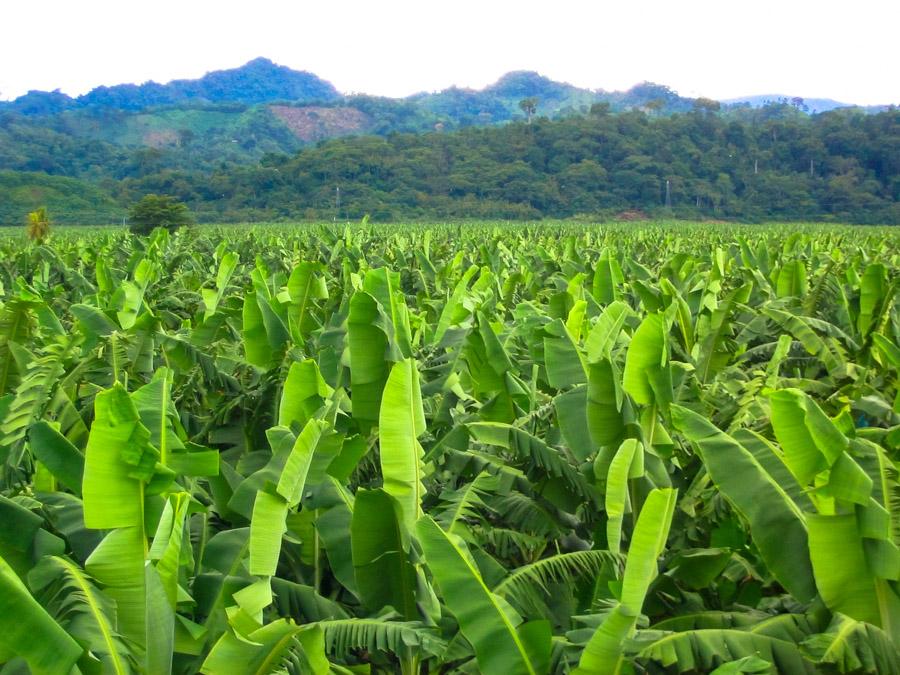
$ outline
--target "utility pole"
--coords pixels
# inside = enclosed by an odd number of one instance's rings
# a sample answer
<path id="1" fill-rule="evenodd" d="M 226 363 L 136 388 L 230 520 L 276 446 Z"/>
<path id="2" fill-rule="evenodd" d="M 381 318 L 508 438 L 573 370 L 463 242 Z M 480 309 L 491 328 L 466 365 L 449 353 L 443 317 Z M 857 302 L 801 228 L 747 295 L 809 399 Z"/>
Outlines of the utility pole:
<path id="1" fill-rule="evenodd" d="M 340 201 L 340 188 L 338 185 L 336 188 L 336 194 L 335 205 L 336 213 L 334 217 L 334 223 L 339 219 L 340 215 L 341 202 Z"/>
<path id="2" fill-rule="evenodd" d="M 670 180 L 666 178 L 665 189 L 666 187 L 665 198 L 665 204 L 666 208 L 671 208 Z"/>
<path id="3" fill-rule="evenodd" d="M 810 177 L 813 177 L 814 173 L 814 160 L 812 159 L 810 159 L 810 166 L 809 170 L 810 174 Z"/>
<path id="4" fill-rule="evenodd" d="M 758 159 L 754 159 L 754 175 L 757 175 L 758 173 Z"/>

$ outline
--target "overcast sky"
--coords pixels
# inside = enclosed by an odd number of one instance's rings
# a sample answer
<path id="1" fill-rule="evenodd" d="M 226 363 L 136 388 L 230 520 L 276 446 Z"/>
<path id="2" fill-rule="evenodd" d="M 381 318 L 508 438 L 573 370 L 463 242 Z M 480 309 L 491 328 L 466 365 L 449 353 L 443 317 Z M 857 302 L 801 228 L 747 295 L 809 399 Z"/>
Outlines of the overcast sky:
<path id="1" fill-rule="evenodd" d="M 900 9 L 898 0 L 596 0 L 592 1 L 552 0 L 542 2 L 494 0 L 245 1 L 171 0 L 5 0 L 0 7 L 0 99 L 11 99 L 31 89 L 57 89 L 76 96 L 98 85 L 198 77 L 210 70 L 234 67 L 260 55 L 331 81 L 340 91 L 400 96 L 452 86 L 484 87 L 507 71 L 527 69 L 583 87 L 619 90 L 646 80 L 668 85 L 683 95 L 721 99 L 752 94 L 780 94 L 830 98 L 859 104 L 900 103 L 900 51 L 896 39 Z"/>

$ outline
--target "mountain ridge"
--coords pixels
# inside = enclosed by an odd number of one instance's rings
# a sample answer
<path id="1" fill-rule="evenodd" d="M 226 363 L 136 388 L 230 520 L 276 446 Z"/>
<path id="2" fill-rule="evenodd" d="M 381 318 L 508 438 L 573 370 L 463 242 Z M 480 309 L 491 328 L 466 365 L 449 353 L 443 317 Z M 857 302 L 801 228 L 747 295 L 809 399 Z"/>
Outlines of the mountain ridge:
<path id="1" fill-rule="evenodd" d="M 266 57 L 257 57 L 238 67 L 211 71 L 198 78 L 182 78 L 160 83 L 151 80 L 140 84 L 126 83 L 99 86 L 82 95 L 72 97 L 57 89 L 52 91 L 32 90 L 10 101 L 0 101 L 0 109 L 27 115 L 47 114 L 92 107 L 105 107 L 134 111 L 158 106 L 197 103 L 239 103 L 250 104 L 292 102 L 297 103 L 329 103 L 354 97 L 341 92 L 330 82 L 311 72 L 277 64 Z M 570 98 L 585 99 L 593 96 L 598 102 L 640 98 L 639 92 L 648 87 L 660 88 L 686 101 L 694 100 L 682 97 L 667 87 L 647 82 L 638 83 L 626 91 L 608 91 L 581 87 L 549 78 L 535 71 L 519 70 L 503 74 L 495 82 L 480 89 L 452 86 L 442 90 L 416 93 L 406 97 L 392 97 L 364 94 L 359 95 L 390 101 L 428 100 L 441 95 L 493 96 L 502 98 L 544 96 L 546 101 L 564 101 Z M 750 105 L 757 108 L 767 104 L 802 100 L 811 112 L 823 112 L 841 107 L 857 107 L 870 111 L 885 109 L 888 105 L 864 106 L 825 98 L 805 99 L 785 95 L 759 94 L 719 100 L 724 105 Z"/>
<path id="2" fill-rule="evenodd" d="M 891 104 L 863 105 L 843 102 L 828 98 L 789 96 L 782 94 L 760 94 L 720 100 L 725 106 L 733 106 L 748 105 L 755 108 L 764 107 L 768 105 L 784 103 L 798 105 L 802 111 L 812 114 L 822 113 L 843 108 L 858 108 L 871 113 L 879 112 L 887 109 Z"/>
<path id="3" fill-rule="evenodd" d="M 50 91 L 32 90 L 14 100 L 0 103 L 0 110 L 6 109 L 25 114 L 53 114 L 67 110 L 95 107 L 107 107 L 133 111 L 153 107 L 191 102 L 256 104 L 280 100 L 308 102 L 327 102 L 342 97 L 332 84 L 307 71 L 298 71 L 275 63 L 265 57 L 258 57 L 238 67 L 211 71 L 199 78 L 177 79 L 164 83 L 149 81 L 140 84 L 128 83 L 98 86 L 79 96 L 72 97 L 58 90 Z M 39 109 L 43 105 L 48 106 L 46 111 Z"/>

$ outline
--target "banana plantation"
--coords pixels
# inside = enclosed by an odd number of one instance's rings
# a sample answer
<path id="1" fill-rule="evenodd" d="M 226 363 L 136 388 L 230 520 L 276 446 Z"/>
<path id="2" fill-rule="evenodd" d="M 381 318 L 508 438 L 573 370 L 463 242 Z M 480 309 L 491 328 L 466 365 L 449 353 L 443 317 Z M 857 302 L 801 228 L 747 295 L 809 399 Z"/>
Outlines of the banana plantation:
<path id="1" fill-rule="evenodd" d="M 62 229 L 38 245 L 17 233 L 0 236 L 0 674 L 15 674 L 461 673 L 499 675 L 650 673 L 900 673 L 900 314 L 897 303 L 900 236 L 887 228 L 649 224 L 600 226 L 477 224 L 460 225 L 202 227 L 136 237 L 121 229 Z"/>

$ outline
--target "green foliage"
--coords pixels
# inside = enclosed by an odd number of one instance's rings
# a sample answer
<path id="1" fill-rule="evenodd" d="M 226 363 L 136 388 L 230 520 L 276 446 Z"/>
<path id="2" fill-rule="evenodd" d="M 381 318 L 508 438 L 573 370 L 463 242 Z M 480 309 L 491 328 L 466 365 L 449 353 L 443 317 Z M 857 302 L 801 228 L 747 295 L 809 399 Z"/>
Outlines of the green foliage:
<path id="1" fill-rule="evenodd" d="M 170 230 L 189 225 L 193 222 L 187 206 L 171 196 L 151 194 L 147 194 L 130 208 L 130 230 L 137 234 L 148 234 L 154 229 L 158 227 Z"/>
<path id="2" fill-rule="evenodd" d="M 5 672 L 92 673 L 568 673 L 895 673 L 900 662 L 900 320 L 894 284 L 900 263 L 900 236 L 890 228 L 702 225 L 359 225 L 221 227 L 136 238 L 123 230 L 55 228 L 52 241 L 22 247 L 21 233 L 0 238 L 0 666 Z"/>
<path id="3" fill-rule="evenodd" d="M 71 224 L 104 224 L 120 222 L 125 211 L 105 190 L 84 180 L 36 172 L 10 171 L 0 170 L 0 225 L 20 225 L 23 213 L 29 213 L 43 206 L 53 215 L 53 222 L 58 225 Z"/>
<path id="4" fill-rule="evenodd" d="M 337 217 L 355 220 L 370 212 L 373 220 L 408 218 L 496 218 L 527 219 L 619 214 L 631 210 L 678 216 L 752 220 L 781 219 L 898 223 L 897 196 L 892 184 L 899 170 L 888 149 L 896 143 L 898 110 L 890 110 L 871 116 L 851 111 L 835 111 L 810 118 L 790 115 L 768 117 L 762 110 L 711 115 L 696 111 L 658 117 L 634 110 L 605 116 L 577 115 L 558 120 L 532 119 L 532 123 L 483 128 L 468 127 L 452 133 L 341 138 L 301 150 L 296 156 L 268 156 L 261 166 L 240 171 L 222 170 L 179 174 L 177 183 L 197 211 L 239 212 L 250 207 L 261 217 L 334 218 L 334 186 L 341 187 L 341 213 Z M 167 175 L 156 174 L 127 181 L 127 193 L 158 190 L 172 182 Z M 849 135 L 858 140 L 847 146 L 838 140 Z M 208 198 L 211 183 L 216 185 L 214 199 Z M 671 207 L 665 207 L 666 180 Z M 810 157 L 818 168 L 809 174 Z"/>

